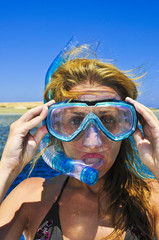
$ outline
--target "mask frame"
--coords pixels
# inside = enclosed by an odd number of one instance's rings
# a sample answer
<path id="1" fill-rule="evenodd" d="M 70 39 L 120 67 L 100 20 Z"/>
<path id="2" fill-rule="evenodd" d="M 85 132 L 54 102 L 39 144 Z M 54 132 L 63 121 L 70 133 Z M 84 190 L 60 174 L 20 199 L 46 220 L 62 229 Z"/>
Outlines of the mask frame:
<path id="1" fill-rule="evenodd" d="M 137 121 L 138 123 L 137 115 L 136 111 L 133 105 L 124 101 L 113 99 L 106 99 L 108 100 L 90 101 L 91 102 L 86 101 L 82 101 L 74 100 L 70 102 L 66 101 L 54 104 L 50 106 L 46 121 L 47 128 L 50 134 L 56 138 L 62 141 L 67 142 L 74 140 L 81 132 L 85 130 L 90 123 L 94 124 L 96 128 L 101 130 L 106 136 L 107 137 L 113 141 L 120 141 L 126 138 L 127 138 L 134 133 L 137 127 Z M 97 115 L 92 112 L 85 116 L 83 120 L 80 125 L 75 132 L 69 136 L 65 136 L 56 132 L 52 127 L 51 120 L 52 116 L 52 112 L 57 109 L 67 108 L 76 107 L 91 107 L 89 106 L 98 107 L 103 107 L 107 108 L 108 107 L 117 107 L 117 109 L 122 109 L 120 108 L 128 109 L 131 113 L 132 120 L 130 130 L 121 134 L 121 133 L 117 135 L 113 134 L 105 128 L 103 124 Z"/>

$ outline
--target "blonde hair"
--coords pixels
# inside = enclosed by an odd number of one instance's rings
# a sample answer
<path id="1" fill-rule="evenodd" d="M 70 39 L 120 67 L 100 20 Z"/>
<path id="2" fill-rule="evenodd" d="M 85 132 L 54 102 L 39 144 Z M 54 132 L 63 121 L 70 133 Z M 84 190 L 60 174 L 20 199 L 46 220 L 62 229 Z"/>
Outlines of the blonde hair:
<path id="1" fill-rule="evenodd" d="M 150 191 L 148 183 L 144 179 L 140 177 L 138 172 L 136 169 L 137 162 L 136 157 L 136 153 L 133 141 L 129 138 L 122 141 L 121 148 L 114 164 L 110 170 L 106 173 L 104 187 L 100 195 L 99 202 L 100 203 L 105 195 L 105 191 L 107 194 L 108 205 L 104 208 L 100 206 L 100 215 L 105 216 L 109 210 L 113 215 L 112 219 L 115 229 L 112 234 L 103 239 L 114 239 L 118 236 L 121 237 L 122 233 L 127 229 L 131 229 L 131 227 L 135 227 L 147 237 L 147 239 L 151 239 L 154 237 L 152 227 L 152 217 L 150 213 L 151 210 L 149 205 Z M 138 79 L 141 77 L 134 78 L 132 72 L 134 71 L 126 71 L 128 72 L 121 71 L 116 67 L 109 63 L 105 63 L 95 59 L 73 59 L 60 66 L 52 76 L 51 82 L 48 85 L 44 94 L 45 100 L 49 102 L 50 96 L 57 102 L 61 101 L 65 98 L 75 98 L 78 96 L 70 90 L 77 85 L 81 84 L 88 81 L 92 84 L 97 83 L 104 86 L 108 86 L 114 89 L 118 93 L 123 101 L 128 96 L 134 99 L 137 99 L 137 85 L 134 80 Z"/>
<path id="2" fill-rule="evenodd" d="M 58 102 L 61 101 L 65 97 L 69 98 L 77 96 L 74 93 L 70 91 L 72 88 L 86 81 L 88 81 L 93 85 L 95 82 L 104 86 L 109 86 L 116 90 L 117 92 L 124 101 L 125 96 L 129 96 L 135 100 L 137 96 L 137 91 L 136 84 L 127 76 L 132 74 L 130 72 L 124 73 L 114 66 L 112 64 L 100 62 L 99 60 L 93 59 L 75 59 L 70 61 L 69 61 L 59 67 L 56 71 L 52 76 L 52 80 L 48 85 L 44 94 L 45 100 L 50 101 L 48 91 L 51 94 L 51 98 Z M 133 80 L 140 79 L 138 78 L 134 78 Z"/>

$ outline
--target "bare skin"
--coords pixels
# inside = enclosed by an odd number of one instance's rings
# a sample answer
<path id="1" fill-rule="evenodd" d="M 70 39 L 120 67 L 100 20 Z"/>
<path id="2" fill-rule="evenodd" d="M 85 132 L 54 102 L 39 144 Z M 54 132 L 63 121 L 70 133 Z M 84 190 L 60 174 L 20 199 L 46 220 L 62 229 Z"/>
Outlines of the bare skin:
<path id="1" fill-rule="evenodd" d="M 108 235 L 113 231 L 114 227 L 111 220 L 111 213 L 107 214 L 104 219 L 98 218 L 98 195 L 102 185 L 105 174 L 114 162 L 120 148 L 119 141 L 110 151 L 104 159 L 104 167 L 99 169 L 100 177 L 99 181 L 94 186 L 89 186 L 73 178 L 70 178 L 60 200 L 60 220 L 63 232 L 64 239 L 77 240 L 81 239 L 86 240 L 98 240 Z M 19 240 L 23 231 L 27 240 L 33 239 L 37 229 L 48 211 L 56 199 L 67 176 L 59 176 L 50 180 L 46 180 L 41 178 L 34 178 L 28 179 L 23 182 L 16 188 L 12 192 L 2 203 L 0 209 L 0 237 L 5 240 L 15 239 Z M 30 135 L 29 130 L 38 125 L 47 115 L 49 105 L 54 103 L 50 102 L 43 106 L 32 110 L 23 115 L 20 120 L 13 124 L 9 136 L 0 164 L 0 170 L 1 190 L 0 194 L 1 200 L 4 198 L 5 194 L 12 182 L 34 155 L 40 141 L 47 132 L 45 125 L 37 131 L 34 136 Z M 159 156 L 158 152 L 159 144 L 159 124 L 158 120 L 155 116 L 149 109 L 137 102 L 129 98 L 125 100 L 135 105 L 137 111 L 143 116 L 142 123 L 145 134 L 145 139 L 141 134 L 139 129 L 135 132 L 134 137 L 137 144 L 140 157 L 145 165 L 147 165 L 159 182 L 159 177 L 157 169 L 159 168 Z M 151 204 L 154 210 L 156 239 L 159 240 L 159 187 L 157 182 L 151 182 L 152 191 Z M 77 92 L 84 88 L 88 92 L 91 85 L 81 84 Z M 98 86 L 92 86 L 98 90 L 108 90 L 108 87 Z M 69 151 L 69 145 L 64 146 L 66 152 Z M 76 147 L 74 152 L 70 154 L 77 154 Z M 125 232 L 122 237 L 124 240 Z"/>
<path id="2" fill-rule="evenodd" d="M 1 215 L 5 216 L 1 222 L 10 222 L 5 227 L 1 229 L 1 236 L 3 236 L 3 239 L 19 239 L 21 235 L 22 231 L 24 231 L 26 239 L 33 239 L 33 238 L 38 227 L 53 203 L 57 197 L 59 193 L 65 178 L 66 177 L 62 176 L 48 182 L 43 179 L 36 179 L 26 180 L 23 184 L 17 188 L 20 188 L 14 191 L 14 196 L 10 195 L 6 201 L 7 209 L 2 203 Z M 98 194 L 91 191 L 85 186 L 81 186 L 77 180 L 70 179 L 64 191 L 60 201 L 60 220 L 64 236 L 64 239 L 100 239 L 105 236 L 111 233 L 113 229 L 110 219 L 109 215 L 104 218 L 106 219 L 98 219 Z M 22 196 L 18 196 L 20 190 Z M 14 206 L 10 203 L 14 201 Z M 123 240 L 125 235 L 123 234 Z M 16 215 L 13 214 L 16 212 Z"/>

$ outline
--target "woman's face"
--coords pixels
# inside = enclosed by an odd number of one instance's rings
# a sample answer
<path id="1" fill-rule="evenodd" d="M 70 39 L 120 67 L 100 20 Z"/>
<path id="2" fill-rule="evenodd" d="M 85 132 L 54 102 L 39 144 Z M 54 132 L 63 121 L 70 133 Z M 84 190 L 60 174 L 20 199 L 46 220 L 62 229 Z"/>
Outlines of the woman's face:
<path id="1" fill-rule="evenodd" d="M 69 142 L 62 142 L 64 148 L 65 154 L 69 157 L 73 159 L 82 160 L 88 165 L 95 168 L 99 171 L 99 177 L 103 177 L 112 166 L 115 161 L 120 149 L 121 141 L 116 141 L 118 142 L 113 141 L 108 138 L 98 128 L 98 134 L 95 133 L 94 127 L 89 126 L 87 130 L 82 131 L 73 141 Z M 110 99 L 115 98 L 119 100 L 120 98 L 116 91 L 109 87 L 96 84 L 92 85 L 88 82 L 77 86 L 71 90 L 78 93 L 85 92 L 83 95 L 79 95 L 78 99 L 82 101 L 93 101 Z"/>

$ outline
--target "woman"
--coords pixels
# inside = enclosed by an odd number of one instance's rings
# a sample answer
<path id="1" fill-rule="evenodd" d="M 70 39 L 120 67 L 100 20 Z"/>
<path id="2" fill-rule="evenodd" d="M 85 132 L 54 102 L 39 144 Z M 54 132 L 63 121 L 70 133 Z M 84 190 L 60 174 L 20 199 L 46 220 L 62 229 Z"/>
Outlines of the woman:
<path id="1" fill-rule="evenodd" d="M 24 181 L 10 193 L 0 206 L 0 235 L 2 239 L 20 239 L 22 231 L 27 239 L 74 239 L 78 240 L 107 239 L 155 239 L 159 239 L 159 188 L 157 180 L 144 179 L 140 177 L 134 166 L 134 154 L 133 142 L 128 138 L 116 141 L 102 131 L 93 120 L 89 120 L 89 124 L 71 141 L 57 141 L 67 157 L 75 160 L 80 159 L 88 166 L 99 171 L 99 180 L 93 185 L 89 185 L 75 178 L 62 175 L 49 180 L 41 178 L 31 178 Z M 40 142 L 48 131 L 45 124 L 32 136 L 29 131 L 44 120 L 48 114 L 48 108 L 56 102 L 66 101 L 66 100 L 86 103 L 91 106 L 92 113 L 101 121 L 105 115 L 105 110 L 95 111 L 94 104 L 104 102 L 117 102 L 124 99 L 126 104 L 135 106 L 144 133 L 144 137 L 138 127 L 133 135 L 135 140 L 141 161 L 147 166 L 159 182 L 159 122 L 155 115 L 147 108 L 136 101 L 137 91 L 134 81 L 114 66 L 92 59 L 76 59 L 67 61 L 60 66 L 52 76 L 52 81 L 47 87 L 44 95 L 47 103 L 40 107 L 28 111 L 21 118 L 11 125 L 9 136 L 0 162 L 1 202 L 4 197 L 10 185 L 28 162 L 32 159 Z M 104 117 L 103 125 L 107 124 L 106 132 L 110 132 L 109 128 L 114 130 L 113 135 L 120 131 L 124 134 L 121 125 L 125 129 L 127 128 L 128 118 L 122 122 L 123 117 L 119 120 L 119 108 L 116 108 L 116 114 L 113 110 L 114 117 Z M 67 130 L 75 132 L 72 128 L 81 123 L 81 112 L 69 110 L 64 120 L 67 125 L 62 130 L 62 135 Z M 67 122 L 67 116 L 73 113 L 79 117 Z M 58 119 L 57 126 L 52 126 L 56 130 L 61 123 Z M 87 106 L 83 113 L 90 110 Z M 109 115 L 112 110 L 109 108 Z"/>

